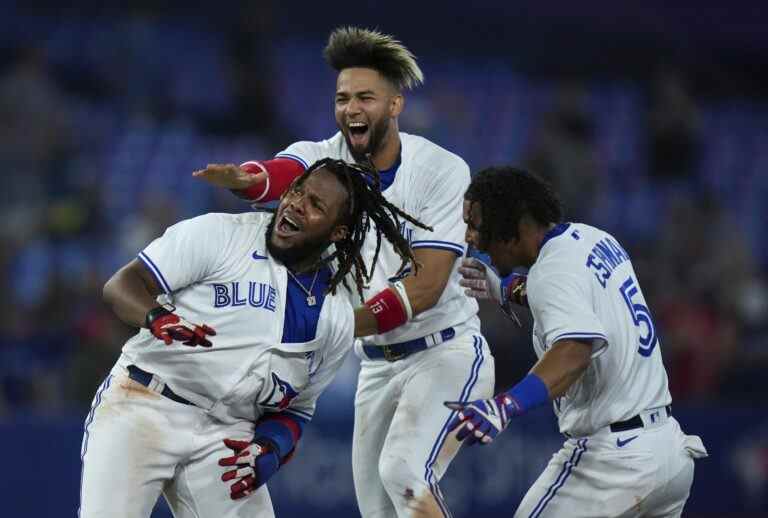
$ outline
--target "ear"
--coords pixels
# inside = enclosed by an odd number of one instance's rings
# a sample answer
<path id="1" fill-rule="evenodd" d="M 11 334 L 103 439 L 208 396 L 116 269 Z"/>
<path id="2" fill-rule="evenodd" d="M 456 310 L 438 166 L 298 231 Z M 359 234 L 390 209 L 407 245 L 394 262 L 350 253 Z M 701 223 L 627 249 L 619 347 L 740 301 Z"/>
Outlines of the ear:
<path id="1" fill-rule="evenodd" d="M 335 226 L 331 233 L 330 240 L 335 243 L 344 239 L 348 236 L 349 232 L 349 227 L 344 224 L 340 224 Z"/>
<path id="2" fill-rule="evenodd" d="M 397 93 L 390 99 L 390 105 L 389 114 L 390 118 L 396 118 L 400 115 L 404 108 L 405 104 L 405 100 L 403 94 Z"/>

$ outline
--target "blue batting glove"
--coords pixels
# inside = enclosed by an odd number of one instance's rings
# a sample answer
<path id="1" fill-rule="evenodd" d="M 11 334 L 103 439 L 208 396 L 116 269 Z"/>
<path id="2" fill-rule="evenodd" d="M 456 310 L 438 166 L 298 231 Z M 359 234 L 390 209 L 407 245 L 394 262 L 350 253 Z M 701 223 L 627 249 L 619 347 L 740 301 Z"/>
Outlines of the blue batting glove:
<path id="1" fill-rule="evenodd" d="M 514 401 L 505 391 L 490 399 L 467 402 L 444 402 L 445 406 L 457 412 L 447 427 L 450 432 L 463 425 L 457 434 L 456 439 L 470 445 L 477 443 L 486 444 L 491 443 L 507 426 L 511 417 L 519 413 L 519 409 Z"/>

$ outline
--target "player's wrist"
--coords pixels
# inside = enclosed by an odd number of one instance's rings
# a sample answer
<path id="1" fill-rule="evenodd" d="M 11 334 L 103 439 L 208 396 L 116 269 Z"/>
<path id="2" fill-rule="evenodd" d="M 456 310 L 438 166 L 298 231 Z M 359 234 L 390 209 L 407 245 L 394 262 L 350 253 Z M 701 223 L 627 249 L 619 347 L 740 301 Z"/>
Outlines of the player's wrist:
<path id="1" fill-rule="evenodd" d="M 253 442 L 260 445 L 268 445 L 270 451 L 275 452 L 281 464 L 286 462 L 295 448 L 302 433 L 300 424 L 289 417 L 279 414 L 274 415 L 267 415 L 258 421 L 254 431 L 254 438 Z"/>
<path id="2" fill-rule="evenodd" d="M 403 303 L 398 295 L 396 288 L 388 287 L 375 295 L 365 302 L 365 306 L 367 306 L 376 320 L 378 334 L 386 333 L 404 324 L 408 319 L 408 312 Z"/>
<path id="3" fill-rule="evenodd" d="M 270 188 L 270 175 L 268 170 L 261 162 L 255 161 L 249 161 L 240 165 L 240 169 L 249 175 L 255 175 L 261 173 L 265 174 L 265 181 L 253 184 L 241 189 L 232 190 L 235 194 L 252 202 L 263 202 Z"/>
<path id="4" fill-rule="evenodd" d="M 549 391 L 545 383 L 539 376 L 534 373 L 530 373 L 513 387 L 500 395 L 509 415 L 514 416 L 521 415 L 532 409 L 542 405 L 549 401 Z"/>
<path id="5" fill-rule="evenodd" d="M 526 284 L 527 276 L 519 273 L 513 273 L 501 279 L 501 286 L 502 300 L 501 305 L 504 306 L 511 302 L 523 306 L 528 307 Z"/>
<path id="6" fill-rule="evenodd" d="M 258 436 L 253 439 L 253 444 L 258 445 L 261 449 L 261 454 L 272 454 L 276 455 L 279 460 L 281 457 L 280 452 L 280 448 L 275 441 L 268 437 L 264 436 Z"/>
<path id="7" fill-rule="evenodd" d="M 168 307 L 161 305 L 159 305 L 152 308 L 146 313 L 145 320 L 145 328 L 152 330 L 154 324 L 160 320 L 164 320 L 168 317 L 174 315 L 173 310 L 176 309 L 172 306 Z"/>

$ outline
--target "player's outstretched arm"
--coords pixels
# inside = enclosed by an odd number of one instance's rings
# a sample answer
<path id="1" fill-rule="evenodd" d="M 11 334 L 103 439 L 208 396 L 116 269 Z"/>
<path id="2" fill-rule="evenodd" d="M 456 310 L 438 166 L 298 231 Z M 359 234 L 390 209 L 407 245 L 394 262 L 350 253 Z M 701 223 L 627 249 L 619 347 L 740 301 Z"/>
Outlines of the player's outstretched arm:
<path id="1" fill-rule="evenodd" d="M 457 440 L 472 444 L 479 442 L 485 444 L 492 442 L 508 425 L 511 418 L 525 413 L 529 410 L 565 394 L 569 387 L 579 379 L 588 366 L 591 358 L 592 348 L 591 342 L 576 340 L 559 340 L 547 351 L 523 380 L 507 391 L 501 393 L 490 399 L 467 402 L 444 402 L 447 407 L 458 412 L 449 424 L 449 432 L 461 427 L 456 436 Z"/>
<path id="2" fill-rule="evenodd" d="M 204 169 L 193 172 L 193 176 L 215 186 L 233 190 L 244 190 L 266 182 L 267 174 L 262 171 L 251 173 L 233 164 L 208 164 Z"/>
<path id="3" fill-rule="evenodd" d="M 193 176 L 216 186 L 232 190 L 238 196 L 253 202 L 267 202 L 277 200 L 289 187 L 294 180 L 304 172 L 304 166 L 295 160 L 284 158 L 277 158 L 266 161 L 250 161 L 237 166 L 233 164 L 210 164 L 204 169 L 193 172 Z"/>
<path id="4" fill-rule="evenodd" d="M 169 345 L 174 341 L 181 341 L 184 345 L 209 347 L 213 344 L 206 338 L 216 334 L 214 329 L 206 325 L 194 325 L 158 303 L 156 298 L 162 292 L 155 279 L 143 263 L 135 259 L 118 271 L 108 280 L 103 289 L 103 298 L 121 320 L 132 327 L 147 327 L 154 336 Z"/>

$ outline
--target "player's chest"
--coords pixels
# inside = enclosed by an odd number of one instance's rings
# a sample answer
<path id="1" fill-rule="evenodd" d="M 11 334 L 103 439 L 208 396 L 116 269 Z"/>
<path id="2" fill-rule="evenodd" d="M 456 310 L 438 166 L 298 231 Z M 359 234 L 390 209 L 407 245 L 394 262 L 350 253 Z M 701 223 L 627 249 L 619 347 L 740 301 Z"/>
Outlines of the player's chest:
<path id="1" fill-rule="evenodd" d="M 309 351 L 315 348 L 311 345 L 318 336 L 318 323 L 324 302 L 323 287 L 319 281 L 313 287 L 311 280 L 303 283 L 290 282 L 285 266 L 259 257 L 250 262 L 225 269 L 224 273 L 216 275 L 192 287 L 188 294 L 179 301 L 182 306 L 189 304 L 194 306 L 194 312 L 206 316 L 205 320 L 213 323 L 218 333 L 218 343 L 233 347 L 246 346 L 250 344 L 271 347 L 285 346 L 290 351 Z M 308 294 L 311 287 L 313 297 Z"/>
<path id="2" fill-rule="evenodd" d="M 198 296 L 211 312 L 232 313 L 245 312 L 251 318 L 261 315 L 272 319 L 284 305 L 287 278 L 285 268 L 253 252 L 249 261 L 240 262 L 218 273 L 199 285 Z"/>

